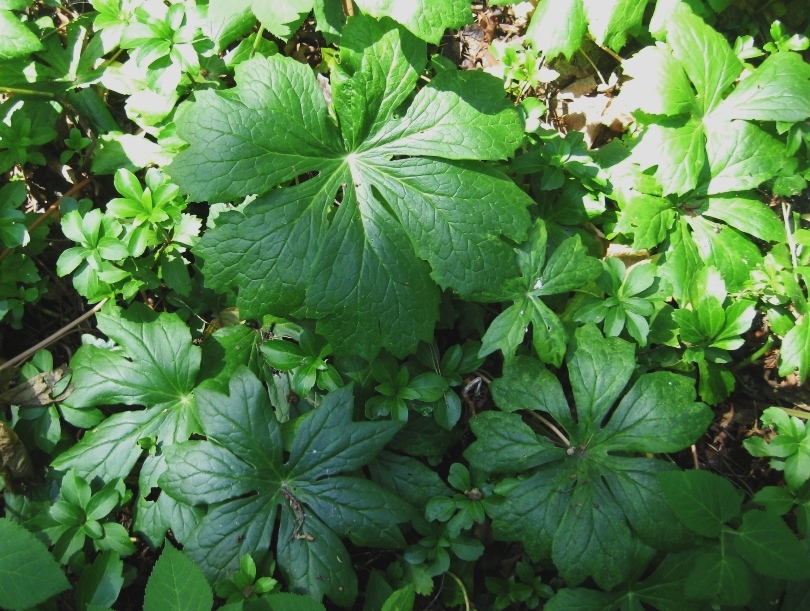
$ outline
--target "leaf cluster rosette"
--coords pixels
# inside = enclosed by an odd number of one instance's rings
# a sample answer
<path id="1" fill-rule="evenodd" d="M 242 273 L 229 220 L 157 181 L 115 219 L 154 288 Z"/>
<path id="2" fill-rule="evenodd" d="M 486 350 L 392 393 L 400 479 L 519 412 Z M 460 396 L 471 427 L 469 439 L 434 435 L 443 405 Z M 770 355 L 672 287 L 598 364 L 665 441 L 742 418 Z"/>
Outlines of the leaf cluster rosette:
<path id="1" fill-rule="evenodd" d="M 327 338 L 337 354 L 353 352 L 371 360 L 382 346 L 398 357 L 414 351 L 420 340 L 430 341 L 438 313 L 440 287 L 470 297 L 490 291 L 518 273 L 508 240 L 522 241 L 528 228 L 530 198 L 505 176 L 480 161 L 507 159 L 522 141 L 523 123 L 495 78 L 482 72 L 441 71 L 409 101 L 427 61 L 425 44 L 391 20 L 358 16 L 348 20 L 341 41 L 340 61 L 331 72 L 332 107 L 327 102 L 312 71 L 289 57 L 257 57 L 236 67 L 236 87 L 226 91 L 203 91 L 177 114 L 178 135 L 190 144 L 167 169 L 173 178 L 195 201 L 227 201 L 257 193 L 260 197 L 241 210 L 222 214 L 195 251 L 204 261 L 205 284 L 220 292 L 237 289 L 237 306 L 244 317 L 260 319 L 265 314 L 287 316 L 296 311 L 318 320 L 317 332 Z"/>
<path id="2" fill-rule="evenodd" d="M 291 590 L 318 598 L 325 595 L 341 606 L 351 606 L 357 594 L 357 577 L 341 537 L 347 537 L 358 545 L 400 549 L 406 544 L 397 524 L 410 518 L 411 506 L 356 472 L 373 458 L 401 427 L 401 422 L 352 422 L 353 402 L 351 386 L 329 393 L 298 427 L 286 461 L 281 430 L 265 387 L 247 368 L 241 368 L 231 379 L 229 396 L 203 387 L 196 391 L 197 408 L 208 440 L 179 443 L 166 448 L 167 468 L 158 481 L 165 492 L 186 505 L 208 505 L 208 511 L 184 543 L 184 550 L 214 583 L 229 576 L 239 565 L 239 558 L 245 554 L 264 555 L 275 539 L 277 563 Z M 277 516 L 281 523 L 275 535 Z"/>
<path id="3" fill-rule="evenodd" d="M 672 463 L 636 455 L 678 451 L 694 442 L 707 427 L 713 415 L 706 405 L 695 401 L 694 381 L 674 373 L 658 372 L 640 375 L 614 408 L 635 370 L 634 345 L 617 338 L 604 338 L 592 323 L 578 329 L 566 358 L 576 409 L 576 417 L 569 406 L 558 378 L 533 358 L 518 356 L 504 367 L 504 375 L 490 386 L 496 404 L 502 411 L 486 411 L 470 422 L 477 439 L 464 453 L 472 466 L 493 473 L 520 474 L 519 479 L 501 481 L 494 490 L 504 498 L 504 503 L 489 509 L 495 537 L 507 541 L 521 541 L 533 559 L 551 558 L 568 584 L 578 585 L 591 576 L 599 586 L 608 590 L 628 579 L 636 536 L 649 545 L 667 548 L 682 543 L 685 535 L 664 499 L 655 474 L 675 467 Z M 558 445 L 531 429 L 517 411 L 546 412 L 556 423 L 543 416 L 539 419 L 554 432 Z M 661 522 L 673 525 L 661 530 Z"/>

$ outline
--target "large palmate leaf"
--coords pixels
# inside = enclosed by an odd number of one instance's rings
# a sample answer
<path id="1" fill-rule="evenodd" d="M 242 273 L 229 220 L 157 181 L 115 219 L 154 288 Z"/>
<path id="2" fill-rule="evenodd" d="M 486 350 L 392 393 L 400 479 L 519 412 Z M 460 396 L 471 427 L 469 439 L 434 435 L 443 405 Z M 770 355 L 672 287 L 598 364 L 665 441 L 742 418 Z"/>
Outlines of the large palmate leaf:
<path id="1" fill-rule="evenodd" d="M 673 10 L 666 23 L 666 41 L 644 49 L 625 62 L 623 71 L 634 78 L 624 89 L 621 97 L 631 110 L 644 112 L 638 118 L 648 126 L 634 152 L 634 159 L 644 168 L 656 167 L 656 176 L 665 194 L 682 195 L 697 188 L 704 194 L 712 195 L 753 188 L 783 171 L 789 171 L 796 163 L 785 155 L 784 145 L 749 120 L 766 121 L 800 121 L 810 116 L 810 68 L 797 53 L 775 53 L 723 100 L 730 87 L 743 71 L 743 65 L 724 38 L 682 4 Z"/>
<path id="2" fill-rule="evenodd" d="M 230 397 L 208 389 L 197 390 L 197 405 L 208 441 L 191 441 L 166 447 L 168 468 L 158 480 L 164 491 L 183 503 L 210 506 L 207 514 L 185 542 L 184 550 L 214 583 L 238 569 L 240 557 L 248 552 L 258 557 L 267 552 L 276 531 L 276 518 L 280 513 L 280 525 L 276 539 L 276 558 L 291 590 L 319 598 L 325 594 L 340 606 L 351 606 L 357 594 L 357 581 L 350 556 L 339 537 L 347 537 L 359 545 L 393 548 L 404 547 L 404 539 L 396 524 L 408 519 L 411 509 L 396 496 L 359 475 L 359 469 L 373 458 L 402 426 L 396 422 L 352 422 L 353 394 L 349 386 L 327 395 L 299 426 L 285 463 L 281 431 L 264 385 L 246 367 L 237 371 L 230 382 Z"/>
<path id="3" fill-rule="evenodd" d="M 494 319 L 484 336 L 479 354 L 484 356 L 500 349 L 506 358 L 512 357 L 523 340 L 531 323 L 533 345 L 538 356 L 545 362 L 559 366 L 565 354 L 568 341 L 568 334 L 558 316 L 543 302 L 542 297 L 566 293 L 581 287 L 599 276 L 603 269 L 599 260 L 588 256 L 579 236 L 573 236 L 563 241 L 546 261 L 546 254 L 548 243 L 546 226 L 544 220 L 537 220 L 526 244 L 517 251 L 517 261 L 523 277 L 510 281 L 497 299 L 515 302 Z"/>
<path id="4" fill-rule="evenodd" d="M 599 45 L 605 45 L 617 51 L 625 45 L 628 33 L 634 33 L 640 26 L 648 0 L 540 0 L 527 31 L 527 37 L 532 43 L 534 47 L 542 51 L 550 58 L 562 53 L 569 59 L 580 46 L 587 30 Z"/>
<path id="5" fill-rule="evenodd" d="M 199 379 L 209 378 L 216 383 L 216 376 L 227 374 L 235 368 L 240 357 L 247 363 L 252 353 L 251 349 L 230 352 L 227 359 L 223 351 L 207 349 L 205 373 L 200 374 L 202 350 L 194 345 L 187 325 L 175 314 L 158 314 L 142 305 L 134 304 L 127 310 L 115 309 L 98 314 L 98 328 L 118 344 L 119 348 L 84 345 L 77 352 L 72 361 L 74 391 L 66 402 L 75 408 L 111 405 L 146 406 L 143 410 L 117 412 L 86 432 L 79 443 L 56 458 L 51 465 L 58 470 L 76 469 L 78 474 L 88 479 L 99 477 L 105 480 L 128 476 L 146 448 L 152 448 L 141 467 L 135 528 L 141 531 L 152 544 L 159 545 L 167 528 L 173 528 L 178 539 L 182 541 L 202 512 L 176 503 L 171 497 L 162 494 L 156 501 L 146 500 L 165 466 L 163 455 L 158 450 L 173 443 L 187 440 L 192 433 L 202 433 L 202 427 L 197 417 L 194 391 Z M 220 330 L 219 335 L 234 336 L 233 330 Z M 250 330 L 242 328 L 242 334 L 257 335 Z"/>
<path id="6" fill-rule="evenodd" d="M 636 366 L 633 345 L 617 338 L 604 339 L 593 324 L 578 329 L 566 359 L 576 407 L 576 416 L 569 408 L 559 381 L 536 360 L 518 356 L 504 367 L 504 376 L 492 384 L 493 399 L 503 412 L 485 412 L 470 422 L 478 440 L 464 453 L 473 466 L 495 473 L 528 473 L 525 479 L 504 481 L 497 489 L 506 499 L 491 511 L 495 536 L 502 540 L 523 542 L 529 554 L 536 559 L 551 557 L 567 584 L 574 586 L 591 576 L 601 588 L 610 589 L 627 579 L 634 547 L 633 532 L 648 545 L 666 549 L 683 537 L 682 529 L 661 526 L 677 523 L 663 496 L 655 474 L 673 468 L 673 464 L 632 454 L 677 451 L 693 443 L 711 421 L 712 413 L 704 404 L 695 402 L 694 382 L 688 378 L 664 371 L 641 375 L 614 408 Z M 556 445 L 530 428 L 521 418 L 516 410 L 543 410 L 556 421 Z"/>
<path id="7" fill-rule="evenodd" d="M 177 120 L 180 136 L 191 144 L 169 167 L 170 174 L 196 200 L 223 201 L 251 194 L 264 194 L 241 211 L 218 216 L 216 228 L 206 233 L 196 252 L 203 257 L 207 285 L 219 291 L 238 288 L 238 306 L 243 316 L 257 319 L 265 314 L 288 315 L 304 306 L 335 350 L 372 358 L 382 346 L 399 356 L 413 351 L 420 340 L 429 340 L 438 316 L 439 286 L 467 295 L 489 290 L 517 272 L 511 249 L 501 238 L 523 240 L 529 221 L 525 208 L 532 201 L 506 177 L 473 160 L 507 158 L 520 142 L 523 127 L 515 110 L 503 96 L 501 84 L 483 72 L 442 72 L 416 94 L 408 108 L 402 108 L 420 76 L 426 58 L 425 44 L 389 19 L 350 18 L 341 41 L 341 61 L 332 72 L 332 90 L 337 127 L 311 69 L 291 59 L 278 56 L 254 59 L 237 66 L 237 87 L 225 92 L 202 91 L 180 113 Z M 272 190 L 312 171 L 318 175 L 295 186 Z"/>

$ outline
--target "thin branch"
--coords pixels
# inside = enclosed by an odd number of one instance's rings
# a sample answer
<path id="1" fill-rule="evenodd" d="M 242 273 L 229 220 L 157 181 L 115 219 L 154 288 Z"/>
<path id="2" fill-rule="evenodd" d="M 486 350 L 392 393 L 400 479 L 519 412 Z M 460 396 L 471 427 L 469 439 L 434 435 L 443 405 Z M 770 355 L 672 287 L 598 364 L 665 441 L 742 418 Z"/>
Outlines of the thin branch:
<path id="1" fill-rule="evenodd" d="M 0 365 L 0 370 L 15 366 L 19 363 L 26 360 L 39 350 L 46 347 L 60 339 L 77 326 L 100 311 L 103 306 L 109 299 L 105 298 L 90 310 L 78 318 L 74 320 L 31 348 L 10 360 Z"/>

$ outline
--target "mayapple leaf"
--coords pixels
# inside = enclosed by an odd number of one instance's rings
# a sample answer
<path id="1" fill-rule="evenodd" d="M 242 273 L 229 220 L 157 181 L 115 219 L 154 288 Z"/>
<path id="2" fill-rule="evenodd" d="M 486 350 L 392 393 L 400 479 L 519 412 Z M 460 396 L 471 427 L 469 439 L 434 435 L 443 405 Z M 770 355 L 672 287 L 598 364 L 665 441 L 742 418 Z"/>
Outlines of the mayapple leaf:
<path id="1" fill-rule="evenodd" d="M 152 436 L 166 444 L 187 440 L 191 433 L 202 431 L 194 409 L 193 391 L 200 366 L 201 352 L 199 347 L 193 345 L 188 327 L 174 314 L 158 314 L 137 302 L 127 310 L 115 309 L 97 314 L 98 328 L 117 343 L 124 351 L 89 344 L 81 347 L 72 360 L 74 391 L 66 404 L 78 408 L 122 404 L 148 407 L 141 411 L 125 411 L 114 414 L 86 433 L 78 444 L 55 459 L 51 466 L 58 470 L 76 469 L 79 474 L 88 479 L 99 475 L 105 479 L 128 476 L 142 452 L 138 440 Z"/>
<path id="2" fill-rule="evenodd" d="M 470 296 L 489 292 L 517 273 L 511 249 L 503 238 L 522 242 L 529 224 L 526 208 L 532 201 L 510 179 L 478 161 L 508 158 L 522 141 L 522 122 L 495 78 L 484 73 L 446 71 L 437 75 L 403 108 L 425 65 L 425 44 L 391 20 L 359 16 L 349 19 L 341 37 L 341 61 L 331 73 L 336 125 L 312 70 L 289 57 L 258 57 L 236 66 L 236 87 L 226 92 L 203 91 L 180 111 L 177 121 L 180 136 L 190 144 L 167 169 L 175 180 L 195 200 L 224 201 L 255 193 L 261 196 L 241 211 L 220 215 L 216 228 L 206 233 L 195 252 L 203 257 L 206 283 L 219 292 L 237 288 L 237 305 L 244 316 L 259 319 L 266 314 L 285 316 L 303 307 L 338 354 L 351 352 L 372 360 L 382 346 L 397 356 L 412 352 L 420 340 L 429 340 L 438 315 L 439 287 Z M 296 186 L 283 185 L 314 172 Z"/>
<path id="3" fill-rule="evenodd" d="M 491 510 L 495 537 L 507 541 L 522 541 L 533 559 L 550 557 L 570 585 L 577 585 L 589 577 L 608 590 L 629 578 L 634 534 L 647 544 L 665 549 L 685 540 L 686 532 L 681 528 L 660 529 L 660 522 L 676 523 L 675 516 L 665 501 L 656 474 L 672 469 L 670 463 L 632 455 L 636 452 L 652 453 L 677 451 L 694 442 L 711 420 L 712 413 L 704 404 L 695 402 L 694 382 L 669 371 L 641 375 L 613 408 L 635 369 L 634 346 L 617 338 L 605 339 L 592 323 L 578 329 L 566 359 L 576 405 L 576 417 L 567 405 L 559 380 L 531 358 L 519 357 L 505 363 L 503 377 L 492 384 L 494 402 L 504 411 L 541 410 L 556 421 L 550 440 L 539 437 L 515 414 L 482 414 L 471 424 L 477 439 L 464 454 L 474 467 L 491 472 L 526 474 L 526 479 L 506 481 L 502 489 L 505 501 Z"/>
<path id="4" fill-rule="evenodd" d="M 183 503 L 209 506 L 208 512 L 184 543 L 184 552 L 199 565 L 208 579 L 215 583 L 236 570 L 243 554 L 264 554 L 275 536 L 277 515 L 281 519 L 275 555 L 291 590 L 319 598 L 325 595 L 341 606 L 351 606 L 357 594 L 357 581 L 350 558 L 340 538 L 347 537 L 360 546 L 404 547 L 405 541 L 396 524 L 409 518 L 412 509 L 391 493 L 361 476 L 360 471 L 400 429 L 400 422 L 352 422 L 353 403 L 351 386 L 324 396 L 319 407 L 305 417 L 296 432 L 288 458 L 284 458 L 281 430 L 265 387 L 247 368 L 241 368 L 232 376 L 229 396 L 209 389 L 197 389 L 197 404 L 208 441 L 190 441 L 166 447 L 167 468 L 158 481 L 164 492 Z"/>
<path id="5" fill-rule="evenodd" d="M 531 41 L 534 47 L 550 58 L 562 53 L 569 59 L 581 46 L 583 37 L 588 30 L 598 45 L 605 45 L 618 52 L 624 45 L 628 34 L 640 27 L 647 0 L 541 0 L 536 9 L 527 32 L 527 39 Z"/>
<path id="6" fill-rule="evenodd" d="M 408 2 L 403 2 L 396 0 L 356 0 L 356 4 L 364 13 L 378 18 L 389 17 L 403 25 L 416 36 L 433 44 L 438 44 L 446 29 L 454 29 L 471 22 L 472 16 L 469 3 L 464 0 L 419 0 Z"/>
<path id="7" fill-rule="evenodd" d="M 733 92 L 710 113 L 712 118 L 722 120 L 745 119 L 749 120 L 793 122 L 805 120 L 810 116 L 810 67 L 797 52 L 779 52 L 771 55 L 761 64 L 753 74 L 741 82 Z"/>

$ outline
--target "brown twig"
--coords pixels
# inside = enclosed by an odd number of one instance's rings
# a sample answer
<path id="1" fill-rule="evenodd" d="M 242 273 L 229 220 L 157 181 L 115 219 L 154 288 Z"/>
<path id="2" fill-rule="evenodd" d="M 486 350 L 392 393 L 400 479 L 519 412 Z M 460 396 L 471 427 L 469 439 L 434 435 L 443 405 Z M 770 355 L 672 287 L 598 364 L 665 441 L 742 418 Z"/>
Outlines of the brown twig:
<path id="1" fill-rule="evenodd" d="M 0 370 L 12 367 L 28 358 L 41 349 L 60 339 L 74 328 L 98 312 L 109 299 L 106 298 L 97 304 L 89 311 L 66 325 L 48 337 L 31 348 L 10 360 L 0 365 Z"/>
<path id="2" fill-rule="evenodd" d="M 344 14 L 348 17 L 354 16 L 354 9 L 352 0 L 343 0 L 343 8 Z"/>
<path id="3" fill-rule="evenodd" d="M 47 209 L 28 227 L 29 234 L 33 231 L 40 225 L 52 214 L 58 209 L 63 199 L 67 197 L 70 197 L 78 192 L 90 182 L 90 178 L 86 178 L 86 179 L 75 185 L 62 196 Z M 0 263 L 12 252 L 13 248 L 9 247 L 4 250 L 0 255 Z"/>

